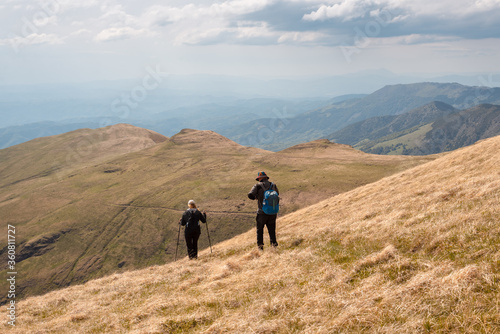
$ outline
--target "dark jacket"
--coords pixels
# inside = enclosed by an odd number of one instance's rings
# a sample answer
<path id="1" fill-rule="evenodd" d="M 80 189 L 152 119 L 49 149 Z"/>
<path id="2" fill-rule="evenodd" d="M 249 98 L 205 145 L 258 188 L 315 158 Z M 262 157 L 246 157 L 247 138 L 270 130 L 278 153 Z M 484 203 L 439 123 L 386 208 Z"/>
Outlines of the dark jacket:
<path id="1" fill-rule="evenodd" d="M 180 222 L 182 226 L 186 226 L 186 229 L 200 229 L 200 225 L 199 223 L 200 219 L 203 223 L 206 223 L 206 214 L 201 213 L 198 209 L 192 208 L 190 208 L 184 212 Z"/>
<path id="2" fill-rule="evenodd" d="M 248 198 L 252 200 L 258 199 L 258 209 L 257 214 L 265 214 L 262 210 L 264 196 L 264 192 L 270 188 L 271 182 L 268 181 L 270 180 L 264 180 L 254 185 L 251 190 L 248 194 Z M 279 194 L 278 188 L 277 188 L 276 184 L 273 183 L 273 189 Z"/>

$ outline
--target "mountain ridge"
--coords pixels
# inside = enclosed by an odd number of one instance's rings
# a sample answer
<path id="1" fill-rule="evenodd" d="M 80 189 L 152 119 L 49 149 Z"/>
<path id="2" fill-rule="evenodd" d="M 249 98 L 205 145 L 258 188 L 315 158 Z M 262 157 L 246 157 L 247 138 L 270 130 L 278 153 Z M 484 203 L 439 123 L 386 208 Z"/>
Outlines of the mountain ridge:
<path id="1" fill-rule="evenodd" d="M 230 130 L 225 130 L 220 133 L 242 144 L 277 151 L 289 146 L 325 137 L 351 124 L 376 116 L 392 116 L 401 114 L 424 105 L 433 101 L 440 101 L 461 109 L 484 103 L 500 104 L 500 88 L 478 87 L 465 86 L 454 83 L 445 84 L 428 82 L 428 83 L 403 84 L 386 86 L 362 98 L 344 101 L 338 104 L 333 104 L 289 118 L 280 118 L 273 120 L 265 118 L 240 125 Z M 261 138 L 255 136 L 266 129 L 272 130 L 270 135 Z M 276 122 L 279 125 L 270 126 Z"/>
<path id="2" fill-rule="evenodd" d="M 456 108 L 443 102 L 433 101 L 425 105 L 411 110 L 403 114 L 390 116 L 381 116 L 370 118 L 360 122 L 355 123 L 327 136 L 326 138 L 333 141 L 350 145 L 355 145 L 364 140 L 373 140 L 384 137 L 396 132 L 400 132 L 416 126 L 426 124 L 458 110 Z"/>
<path id="3" fill-rule="evenodd" d="M 150 147 L 167 140 L 168 138 L 155 132 L 126 124 L 120 124 L 98 129 L 79 129 L 60 135 L 36 138 L 28 142 L 0 150 L 0 187 L 7 186 L 4 181 L 8 179 L 10 183 L 16 184 L 24 179 L 28 180 L 50 175 L 54 176 L 70 167 L 84 166 L 103 161 L 111 157 L 144 149 Z M 50 158 L 39 152 L 50 152 Z M 24 170 L 19 168 L 20 165 L 25 166 Z"/>
<path id="4" fill-rule="evenodd" d="M 369 153 L 388 154 L 408 154 L 419 155 L 432 154 L 449 151 L 473 144 L 477 141 L 498 135 L 500 132 L 500 106 L 488 104 L 482 104 L 475 107 L 463 110 L 457 110 L 426 124 L 422 124 L 369 141 L 362 141 L 356 144 L 355 147 Z"/>
<path id="5" fill-rule="evenodd" d="M 89 119 L 77 118 L 56 123 L 44 122 L 24 126 L 0 129 L 0 147 L 5 147 L 36 136 L 47 134 L 55 134 L 81 127 L 98 128 L 103 121 L 113 123 L 128 122 L 136 126 L 148 128 L 167 136 L 172 136 L 185 127 L 213 130 L 245 146 L 252 146 L 275 151 L 300 143 L 323 138 L 351 124 L 373 117 L 398 115 L 436 100 L 452 105 L 456 108 L 463 109 L 483 103 L 500 104 L 500 88 L 469 86 L 453 83 L 424 82 L 420 83 L 389 85 L 376 90 L 367 95 L 354 94 L 341 96 L 329 100 L 313 98 L 308 100 L 253 99 L 241 100 L 214 98 L 217 103 L 203 103 L 203 97 L 196 106 L 196 98 L 185 106 L 154 113 L 148 108 L 156 108 L 148 103 L 143 113 L 136 111 L 125 118 L 114 115 L 99 116 L 93 114 Z"/>

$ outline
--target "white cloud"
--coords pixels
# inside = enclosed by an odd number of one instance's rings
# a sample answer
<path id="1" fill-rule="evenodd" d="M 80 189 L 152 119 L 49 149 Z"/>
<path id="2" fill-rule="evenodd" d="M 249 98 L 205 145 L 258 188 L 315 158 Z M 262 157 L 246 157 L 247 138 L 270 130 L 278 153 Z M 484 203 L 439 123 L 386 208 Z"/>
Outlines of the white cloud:
<path id="1" fill-rule="evenodd" d="M 495 9 L 500 9 L 500 0 L 475 0 L 477 1 L 465 0 L 460 1 L 446 0 L 437 1 L 431 0 L 425 0 L 417 1 L 403 0 L 400 4 L 401 8 L 406 8 L 417 16 L 422 15 L 436 17 L 462 17 L 473 14 L 482 13 Z"/>
<path id="2" fill-rule="evenodd" d="M 288 32 L 282 33 L 278 39 L 278 43 L 283 44 L 287 43 L 291 43 L 295 44 L 296 43 L 305 44 L 319 42 L 324 39 L 328 38 L 328 35 L 318 32 Z"/>
<path id="3" fill-rule="evenodd" d="M 365 7 L 371 4 L 371 1 L 359 0 L 345 0 L 341 2 L 334 4 L 330 6 L 326 5 L 321 5 L 318 10 L 312 12 L 303 16 L 303 19 L 309 21 L 315 21 L 319 20 L 321 21 L 332 18 L 343 18 L 344 21 L 350 20 L 354 18 L 363 17 L 366 13 Z"/>
<path id="4" fill-rule="evenodd" d="M 270 30 L 268 24 L 265 22 L 241 21 L 240 21 L 237 28 L 233 29 L 233 30 L 237 35 L 238 38 L 243 39 L 249 38 L 266 37 L 271 37 L 276 36 Z"/>
<path id="5" fill-rule="evenodd" d="M 156 5 L 147 8 L 141 13 L 130 14 L 124 6 L 109 2 L 101 6 L 102 15 L 94 23 L 101 27 L 101 31 L 97 34 L 95 40 L 100 42 L 127 39 L 150 35 L 154 33 L 164 35 L 176 44 L 215 44 L 221 42 L 240 41 L 258 38 L 270 38 L 271 33 L 266 23 L 256 22 L 242 24 L 236 17 L 264 8 L 274 0 L 229 0 L 218 3 L 205 4 L 191 3 L 180 6 Z"/>
<path id="6" fill-rule="evenodd" d="M 181 8 L 177 7 L 159 6 L 155 6 L 151 7 L 142 15 L 142 19 L 146 24 L 151 25 L 156 25 L 163 26 L 169 23 L 179 22 L 180 21 L 193 16 L 193 12 L 196 10 L 196 6 L 193 4 L 188 4 Z"/>
<path id="7" fill-rule="evenodd" d="M 180 34 L 176 36 L 174 40 L 174 44 L 177 45 L 188 44 L 186 45 L 209 44 L 213 44 L 215 40 L 219 39 L 220 37 L 226 30 L 222 28 L 213 28 L 209 29 L 193 29 Z"/>
<path id="8" fill-rule="evenodd" d="M 56 25 L 58 19 L 56 15 L 49 16 L 45 15 L 40 15 L 36 16 L 36 14 L 33 18 L 33 24 L 38 27 L 43 27 L 49 25 Z"/>
<path id="9" fill-rule="evenodd" d="M 231 1 L 227 1 L 220 3 L 215 3 L 209 6 L 201 6 L 194 12 L 200 16 L 208 16 L 231 17 L 244 14 L 251 13 L 260 9 L 263 9 L 273 2 L 270 0 L 233 0 Z"/>
<path id="10" fill-rule="evenodd" d="M 75 27 L 79 27 L 87 25 L 86 24 L 86 22 L 81 20 L 76 21 L 71 22 L 71 24 L 70 25 Z"/>
<path id="11" fill-rule="evenodd" d="M 265 44 L 275 43 L 279 36 L 279 34 L 271 30 L 266 22 L 242 21 L 238 21 L 235 26 L 227 27 L 214 27 L 206 29 L 202 27 L 190 29 L 179 35 L 175 40 L 176 44 L 188 44 L 193 45 L 198 44 L 241 43 L 250 43 Z"/>
<path id="12" fill-rule="evenodd" d="M 500 5 L 500 0 L 476 0 L 475 3 L 476 7 L 482 9 L 489 9 L 497 7 Z"/>
<path id="13" fill-rule="evenodd" d="M 72 38 L 92 38 L 98 42 L 131 39 L 155 35 L 162 36 L 162 42 L 173 44 L 262 44 L 335 45 L 344 44 L 356 39 L 357 28 L 371 37 L 380 38 L 396 36 L 408 36 L 400 43 L 413 43 L 423 38 L 418 36 L 463 36 L 473 38 L 493 37 L 498 26 L 495 13 L 500 13 L 500 0 L 311 0 L 193 0 L 185 2 L 156 2 L 148 1 L 141 3 L 111 0 L 15 0 L 35 7 L 30 13 L 21 14 L 28 18 L 30 25 L 24 22 L 21 17 L 9 25 L 18 30 L 8 28 L 3 30 L 23 35 L 34 33 L 47 35 L 64 32 L 68 44 Z M 38 12 L 40 20 L 34 21 L 32 16 Z M 373 24 L 379 24 L 374 31 Z M 481 20 L 483 13 L 487 19 Z M 470 27 L 481 26 L 475 30 Z"/>
<path id="14" fill-rule="evenodd" d="M 417 45 L 432 44 L 455 41 L 459 38 L 455 37 L 440 36 L 425 34 L 409 34 L 411 35 L 397 36 L 393 37 L 373 38 L 370 42 L 370 46 L 386 46 L 407 45 Z"/>
<path id="15" fill-rule="evenodd" d="M 148 36 L 152 33 L 145 29 L 136 29 L 129 27 L 114 27 L 110 28 L 104 30 L 97 34 L 95 40 L 99 42 L 107 42 L 112 41 L 123 40 L 132 38 L 140 36 Z"/>
<path id="16" fill-rule="evenodd" d="M 143 27 L 159 30 L 172 36 L 175 44 L 206 44 L 229 43 L 240 43 L 246 41 L 259 39 L 267 44 L 269 39 L 277 40 L 277 34 L 272 32 L 267 22 L 239 20 L 240 16 L 260 10 L 271 4 L 275 0 L 229 0 L 219 3 L 213 3 L 209 5 L 190 3 L 180 7 L 156 5 L 148 8 L 139 19 L 139 24 Z"/>
<path id="17" fill-rule="evenodd" d="M 13 47 L 17 51 L 20 47 L 29 45 L 48 44 L 50 45 L 61 44 L 63 43 L 63 39 L 58 36 L 54 34 L 47 34 L 43 33 L 41 34 L 33 33 L 24 37 L 18 36 L 12 38 L 4 39 L 0 40 L 0 45 L 5 45 L 3 46 L 9 45 Z"/>
<path id="18" fill-rule="evenodd" d="M 102 4 L 102 3 L 106 4 L 110 1 L 106 0 L 101 2 L 97 0 L 46 0 L 47 4 L 52 4 L 53 7 L 56 8 L 58 7 L 59 10 L 64 11 L 76 9 L 96 7 Z"/>
<path id="19" fill-rule="evenodd" d="M 411 0 L 343 0 L 331 5 L 322 4 L 318 9 L 304 15 L 303 19 L 307 21 L 322 21 L 336 18 L 340 18 L 344 21 L 348 21 L 357 18 L 363 17 L 371 11 L 383 8 L 389 11 L 402 11 L 408 13 L 404 18 L 423 16 L 441 18 L 462 17 L 473 14 L 481 13 L 500 8 L 500 0 L 478 0 L 474 1 L 466 0 L 459 1 L 453 0 L 443 0 L 439 1 L 433 0 L 421 0 L 417 1 Z"/>
<path id="20" fill-rule="evenodd" d="M 140 22 L 136 17 L 126 12 L 121 5 L 114 5 L 112 6 L 102 6 L 101 9 L 104 14 L 99 17 L 99 21 L 105 22 L 109 22 L 110 24 L 117 25 L 136 25 Z"/>
<path id="21" fill-rule="evenodd" d="M 40 34 L 32 34 L 26 37 L 25 39 L 29 41 L 28 44 L 61 44 L 63 43 L 63 39 L 58 36 L 54 34 L 47 34 L 44 33 Z"/>
<path id="22" fill-rule="evenodd" d="M 144 13 L 143 18 L 151 24 L 163 25 L 171 23 L 204 19 L 211 21 L 223 18 L 230 20 L 236 16 L 250 13 L 264 8 L 273 2 L 272 0 L 231 0 L 218 3 L 214 3 L 208 6 L 191 3 L 187 4 L 182 7 L 178 7 L 157 5 L 151 7 Z"/>
<path id="23" fill-rule="evenodd" d="M 236 24 L 228 27 L 215 27 L 207 29 L 199 28 L 195 29 L 191 29 L 180 34 L 176 39 L 176 44 L 187 44 L 191 45 L 202 44 L 258 44 L 262 45 L 277 44 L 309 44 L 317 42 L 329 36 L 321 32 L 311 31 L 300 32 L 292 31 L 277 31 L 272 29 L 266 21 L 238 21 Z"/>
<path id="24" fill-rule="evenodd" d="M 80 29 L 71 33 L 71 36 L 88 35 L 92 34 L 92 31 L 88 29 Z"/>

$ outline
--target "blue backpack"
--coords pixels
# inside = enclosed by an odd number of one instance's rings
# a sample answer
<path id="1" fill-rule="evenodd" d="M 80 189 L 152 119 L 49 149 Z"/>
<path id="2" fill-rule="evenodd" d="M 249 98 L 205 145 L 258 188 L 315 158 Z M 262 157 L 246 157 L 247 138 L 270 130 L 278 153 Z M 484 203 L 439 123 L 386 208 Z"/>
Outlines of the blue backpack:
<path id="1" fill-rule="evenodd" d="M 269 190 L 265 190 L 263 184 L 262 186 L 264 190 L 263 206 L 262 207 L 263 212 L 268 215 L 274 215 L 278 213 L 279 209 L 279 196 L 276 190 L 273 189 L 273 183 L 271 183 Z"/>

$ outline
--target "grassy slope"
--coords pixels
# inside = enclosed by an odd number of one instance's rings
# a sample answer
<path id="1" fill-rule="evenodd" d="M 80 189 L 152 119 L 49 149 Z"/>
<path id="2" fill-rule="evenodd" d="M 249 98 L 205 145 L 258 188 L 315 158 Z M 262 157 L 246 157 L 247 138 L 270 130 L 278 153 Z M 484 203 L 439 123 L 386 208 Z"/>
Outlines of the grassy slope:
<path id="1" fill-rule="evenodd" d="M 377 141 L 377 139 L 389 136 L 412 128 L 418 126 L 432 122 L 457 110 L 444 102 L 434 101 L 427 104 L 400 115 L 374 117 L 348 126 L 326 137 L 326 138 L 335 142 L 347 144 L 355 146 L 362 141 Z"/>
<path id="2" fill-rule="evenodd" d="M 120 124 L 95 130 L 82 129 L 55 136 L 46 137 L 35 139 L 25 143 L 0 150 L 0 208 L 10 201 L 16 200 L 21 195 L 49 184 L 57 183 L 73 171 L 88 167 L 124 154 L 141 150 L 150 147 L 167 140 L 168 138 L 152 131 L 125 124 Z M 38 200 L 34 203 L 30 203 L 30 207 L 39 205 Z M 4 220 L 12 217 L 3 215 Z M 16 214 L 22 214 L 22 210 Z"/>
<path id="3" fill-rule="evenodd" d="M 376 151 L 376 149 L 385 149 L 383 153 L 386 154 L 402 154 L 405 147 L 406 149 L 412 149 L 421 145 L 427 133 L 432 130 L 432 123 L 414 127 L 410 129 L 389 135 L 367 143 L 361 143 L 355 146 L 357 149 L 369 151 Z"/>
<path id="4" fill-rule="evenodd" d="M 106 130 L 79 131 L 34 142 L 44 142 L 45 146 L 31 148 L 32 142 L 1 152 L 10 154 L 15 149 L 21 152 L 4 159 L 11 167 L 3 180 L 6 184 L 0 191 L 0 211 L 3 226 L 9 224 L 16 225 L 18 232 L 18 271 L 30 274 L 19 278 L 18 285 L 19 297 L 37 294 L 113 273 L 160 264 L 174 260 L 178 229 L 177 222 L 189 199 L 194 198 L 209 215 L 212 242 L 222 241 L 253 228 L 256 204 L 246 198 L 246 194 L 255 182 L 254 177 L 259 170 L 265 170 L 279 186 L 283 199 L 283 214 L 427 161 L 434 157 L 383 157 L 365 154 L 346 146 L 320 141 L 277 153 L 243 147 L 213 132 L 186 130 L 159 144 L 140 150 L 123 155 L 115 155 L 113 141 L 102 135 L 93 137 Z M 67 148 L 82 142 L 91 141 L 91 146 L 80 145 L 80 152 L 88 152 L 81 159 L 57 161 L 76 151 Z M 0 260 L 6 257 L 6 244 L 2 239 L 0 247 L 3 252 Z M 52 165 L 58 166 L 50 174 L 39 174 Z M 201 247 L 209 246 L 204 234 L 199 242 Z M 127 138 L 127 129 L 112 127 Z M 0 285 L 0 296 L 5 296 L 6 285 Z M 180 255 L 184 256 L 185 248 L 180 246 Z M 16 168 L 20 164 L 30 167 L 26 169 Z M 146 130 L 129 127 L 133 131 Z"/>
<path id="5" fill-rule="evenodd" d="M 495 105 L 483 104 L 475 107 L 460 111 L 454 112 L 425 125 L 415 127 L 405 130 L 371 141 L 366 140 L 354 145 L 354 147 L 368 153 L 387 154 L 423 155 L 451 151 L 461 147 L 471 145 L 477 141 L 495 136 L 500 133 L 500 107 Z"/>
<path id="6" fill-rule="evenodd" d="M 495 137 L 449 154 L 436 160 L 331 198 L 278 219 L 278 249 L 258 253 L 254 244 L 254 230 L 215 245 L 213 256 L 205 249 L 198 261 L 183 260 L 169 264 L 111 276 L 20 302 L 17 333 L 88 333 L 121 332 L 149 333 L 222 332 L 284 333 L 304 332 L 325 333 L 365 332 L 376 333 L 498 333 L 500 329 L 500 228 L 499 224 L 500 196 L 500 137 Z"/>

